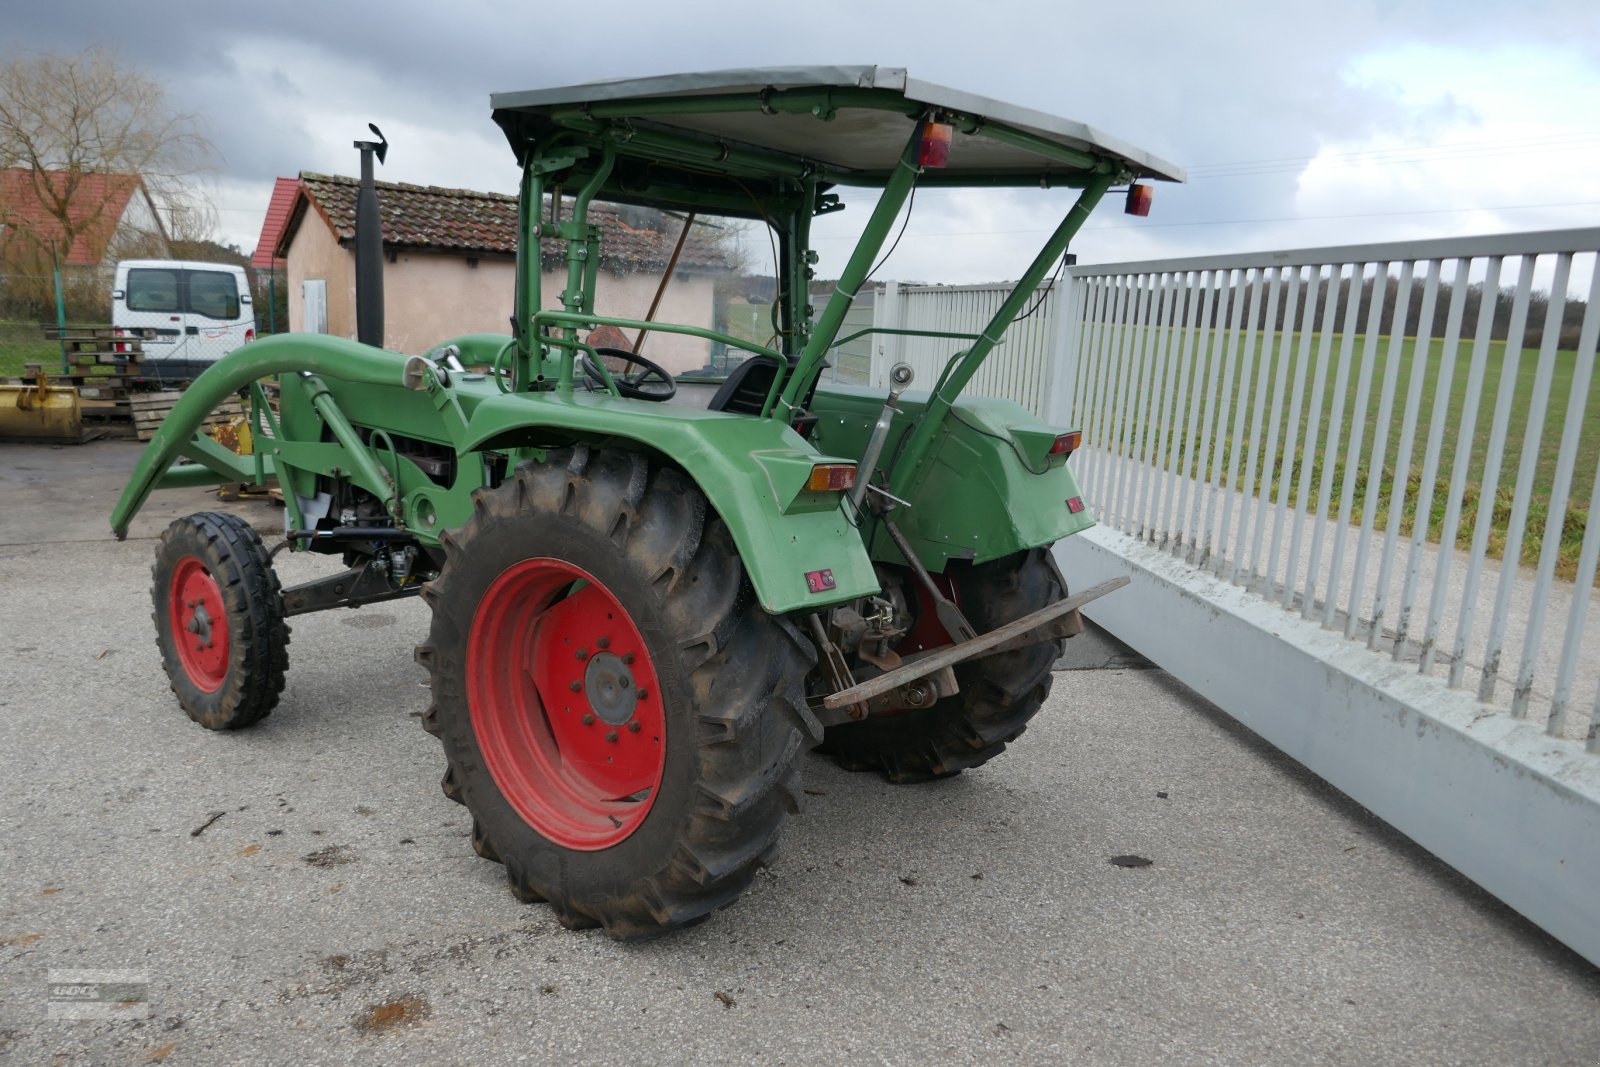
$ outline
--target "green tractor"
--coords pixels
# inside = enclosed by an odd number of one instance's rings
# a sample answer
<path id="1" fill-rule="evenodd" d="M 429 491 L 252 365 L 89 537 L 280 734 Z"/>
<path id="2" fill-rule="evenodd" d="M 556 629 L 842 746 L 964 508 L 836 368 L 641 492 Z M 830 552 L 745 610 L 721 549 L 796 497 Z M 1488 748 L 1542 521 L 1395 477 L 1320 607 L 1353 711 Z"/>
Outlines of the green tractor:
<path id="1" fill-rule="evenodd" d="M 1179 180 L 1177 169 L 1076 123 L 917 81 L 894 67 L 825 67 L 692 74 L 495 95 L 492 109 L 522 169 L 513 333 L 463 335 L 419 356 L 324 335 L 282 334 L 244 346 L 205 371 L 179 401 L 143 455 L 110 520 L 119 538 L 152 489 L 225 483 L 277 484 L 284 495 L 287 548 L 341 556 L 342 570 L 284 590 L 262 539 L 236 516 L 204 512 L 173 522 L 158 545 L 153 590 L 159 649 L 181 707 L 207 729 L 246 728 L 271 712 L 284 686 L 290 616 L 420 594 L 432 610 L 431 633 L 415 654 L 432 679 L 424 725 L 445 748 L 444 793 L 469 808 L 477 854 L 503 864 L 518 899 L 548 902 L 562 924 L 632 939 L 692 924 L 735 899 L 775 847 L 784 818 L 800 807 L 802 758 L 816 745 L 844 767 L 915 783 L 984 765 L 1020 735 L 1047 695 L 1060 642 L 1080 628 L 1076 608 L 1120 583 L 1069 594 L 1050 545 L 1093 524 L 1068 462 L 1078 438 L 1008 402 L 960 395 L 1107 190 L 1147 177 Z M 896 366 L 888 391 L 820 383 L 850 307 L 916 187 L 1072 187 L 1078 198 L 981 333 L 946 335 L 952 354 L 931 391 L 912 392 L 909 367 Z M 769 344 L 706 328 L 596 312 L 601 230 L 589 216 L 596 201 L 753 225 L 779 264 Z M 879 189 L 877 201 L 826 305 L 813 309 L 812 221 L 841 207 L 837 187 Z M 724 376 L 678 378 L 631 347 L 594 343 L 622 331 L 689 337 L 734 355 Z M 198 430 L 215 404 L 241 390 L 252 398 L 253 452 L 236 456 Z M 565 262 L 560 296 L 544 294 L 545 248 Z M 1150 187 L 1133 184 L 1128 209 L 1142 214 Z"/>

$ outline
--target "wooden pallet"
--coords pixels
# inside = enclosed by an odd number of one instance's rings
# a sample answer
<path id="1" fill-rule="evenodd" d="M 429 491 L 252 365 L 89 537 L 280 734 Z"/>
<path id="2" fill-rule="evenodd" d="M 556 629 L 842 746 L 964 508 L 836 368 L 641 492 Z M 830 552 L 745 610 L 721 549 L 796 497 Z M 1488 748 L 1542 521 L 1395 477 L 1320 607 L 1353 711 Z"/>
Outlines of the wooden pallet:
<path id="1" fill-rule="evenodd" d="M 21 382 L 33 382 L 40 371 L 50 368 L 43 376 L 52 385 L 74 387 L 79 394 L 82 413 L 87 425 L 96 428 L 98 436 L 136 436 L 129 399 L 144 375 L 142 345 L 137 339 L 115 338 L 111 329 L 69 329 L 64 335 L 51 326 L 43 330 L 49 340 L 67 340 L 69 372 L 60 373 L 53 370 L 54 361 L 27 364 Z M 119 345 L 128 351 L 115 351 Z"/>
<path id="2" fill-rule="evenodd" d="M 69 327 L 64 331 L 53 325 L 43 325 L 42 330 L 45 340 L 64 341 L 69 353 L 85 352 L 114 351 L 116 345 L 131 346 L 131 351 L 140 351 L 141 339 L 130 335 L 119 335 L 114 327 Z"/>
<path id="3" fill-rule="evenodd" d="M 182 395 L 178 390 L 166 390 L 161 392 L 135 393 L 128 399 L 129 409 L 138 438 L 141 442 L 150 440 Z M 202 422 L 202 426 L 214 426 L 245 414 L 245 407 L 237 398 L 230 398 L 213 410 Z"/>

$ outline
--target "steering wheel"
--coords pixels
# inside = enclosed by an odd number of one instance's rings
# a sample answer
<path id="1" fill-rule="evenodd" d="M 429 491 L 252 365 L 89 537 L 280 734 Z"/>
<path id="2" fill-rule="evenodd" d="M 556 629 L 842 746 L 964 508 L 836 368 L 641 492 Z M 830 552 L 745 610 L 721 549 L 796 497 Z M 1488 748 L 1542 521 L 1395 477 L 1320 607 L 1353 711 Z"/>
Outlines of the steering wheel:
<path id="1" fill-rule="evenodd" d="M 617 374 L 612 376 L 619 393 L 625 397 L 657 402 L 669 401 L 676 394 L 676 382 L 673 376 L 662 367 L 638 354 L 620 348 L 598 347 L 593 350 L 599 356 L 616 358 L 640 368 L 636 374 Z M 581 356 L 581 366 L 586 379 L 603 389 L 605 380 L 599 368 L 594 364 L 586 351 Z"/>

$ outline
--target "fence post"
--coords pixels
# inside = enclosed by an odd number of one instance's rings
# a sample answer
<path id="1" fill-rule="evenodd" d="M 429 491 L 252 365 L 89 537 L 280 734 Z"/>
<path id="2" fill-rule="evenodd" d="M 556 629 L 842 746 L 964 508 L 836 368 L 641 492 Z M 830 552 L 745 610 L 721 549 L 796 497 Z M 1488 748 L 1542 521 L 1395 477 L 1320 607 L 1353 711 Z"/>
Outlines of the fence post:
<path id="1" fill-rule="evenodd" d="M 59 258 L 53 245 L 52 248 L 53 276 L 58 334 L 61 356 L 61 374 L 71 374 L 68 353 L 68 343 L 66 337 L 66 318 L 63 282 Z"/>
<path id="2" fill-rule="evenodd" d="M 1057 290 L 1053 292 L 1048 310 L 1052 317 L 1050 326 L 1053 337 L 1050 347 L 1051 355 L 1046 361 L 1044 386 L 1045 396 L 1043 416 L 1047 422 L 1075 426 L 1076 413 L 1070 410 L 1080 363 L 1083 318 L 1082 297 L 1084 286 L 1069 267 L 1063 274 Z"/>
<path id="3" fill-rule="evenodd" d="M 903 339 L 893 335 L 876 334 L 872 337 L 869 382 L 874 387 L 888 387 L 887 370 L 899 357 Z M 898 282 L 886 280 L 874 303 L 873 327 L 877 330 L 902 328 L 903 304 Z"/>

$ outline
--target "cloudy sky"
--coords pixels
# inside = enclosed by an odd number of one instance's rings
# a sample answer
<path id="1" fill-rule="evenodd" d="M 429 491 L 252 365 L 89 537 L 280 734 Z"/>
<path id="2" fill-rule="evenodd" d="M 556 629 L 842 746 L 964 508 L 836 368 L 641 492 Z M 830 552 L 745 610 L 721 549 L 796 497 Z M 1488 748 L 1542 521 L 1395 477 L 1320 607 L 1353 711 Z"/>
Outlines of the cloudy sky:
<path id="1" fill-rule="evenodd" d="M 164 83 L 178 106 L 201 114 L 221 157 L 213 187 L 224 240 L 252 250 L 274 177 L 308 171 L 355 173 L 352 141 L 376 121 L 392 143 L 383 179 L 514 192 L 517 169 L 488 112 L 488 93 L 637 75 L 764 65 L 862 63 L 908 67 L 914 76 L 1083 121 L 1189 169 L 1186 186 L 1160 186 L 1149 219 L 1134 219 L 1109 206 L 1097 214 L 1074 247 L 1084 262 L 1595 225 L 1600 218 L 1600 5 L 1590 0 L 1335 0 L 1331 3 L 1148 0 L 1135 4 L 993 0 L 742 5 L 701 0 L 616 0 L 600 4 L 494 3 L 483 0 L 244 4 L 155 0 L 139 3 L 65 0 L 9 6 L 0 46 L 63 53 L 102 43 Z M 961 283 L 1015 277 L 1066 205 L 1059 194 L 929 192 L 920 195 L 906 237 L 878 277 Z M 818 231 L 825 274 L 836 269 L 865 213 L 860 203 Z"/>

